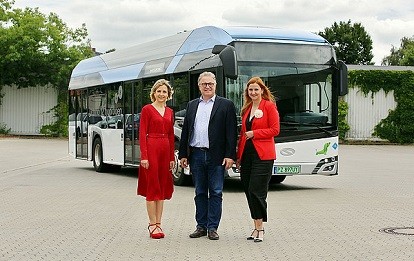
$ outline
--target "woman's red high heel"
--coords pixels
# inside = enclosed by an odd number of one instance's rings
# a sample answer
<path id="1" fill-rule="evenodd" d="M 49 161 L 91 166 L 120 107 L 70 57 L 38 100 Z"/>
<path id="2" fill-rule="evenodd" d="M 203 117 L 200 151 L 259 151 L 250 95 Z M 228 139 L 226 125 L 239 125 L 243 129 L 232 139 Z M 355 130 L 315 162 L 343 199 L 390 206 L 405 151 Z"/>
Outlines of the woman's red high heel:
<path id="1" fill-rule="evenodd" d="M 151 238 L 156 239 L 160 239 L 160 238 L 164 236 L 160 234 L 162 233 L 153 233 L 157 230 L 158 226 L 155 224 L 149 224 L 148 229 L 149 233 Z M 153 226 L 155 226 L 154 229 L 150 230 L 152 229 L 149 228 Z"/>
<path id="2" fill-rule="evenodd" d="M 161 225 L 161 223 L 156 223 L 156 225 L 160 232 L 157 234 L 160 234 L 160 238 L 164 238 L 165 237 L 165 233 L 164 235 L 162 228 L 160 227 Z"/>

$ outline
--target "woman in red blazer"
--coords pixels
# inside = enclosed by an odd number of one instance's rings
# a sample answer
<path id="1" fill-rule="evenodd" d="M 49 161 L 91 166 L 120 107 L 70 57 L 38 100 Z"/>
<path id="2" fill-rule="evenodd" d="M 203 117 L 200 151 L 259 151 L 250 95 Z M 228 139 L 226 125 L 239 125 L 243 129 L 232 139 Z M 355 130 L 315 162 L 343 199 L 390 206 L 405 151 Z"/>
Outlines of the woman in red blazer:
<path id="1" fill-rule="evenodd" d="M 242 119 L 242 127 L 238 144 L 237 159 L 236 165 L 240 170 L 241 179 L 252 218 L 254 222 L 254 230 L 247 239 L 256 242 L 262 242 L 264 233 L 263 222 L 267 222 L 267 204 L 266 200 L 267 196 L 269 183 L 272 173 L 273 163 L 276 157 L 274 137 L 278 135 L 280 131 L 279 113 L 278 113 L 274 97 L 261 78 L 257 77 L 253 77 L 248 82 L 244 92 L 244 104 L 241 111 Z"/>

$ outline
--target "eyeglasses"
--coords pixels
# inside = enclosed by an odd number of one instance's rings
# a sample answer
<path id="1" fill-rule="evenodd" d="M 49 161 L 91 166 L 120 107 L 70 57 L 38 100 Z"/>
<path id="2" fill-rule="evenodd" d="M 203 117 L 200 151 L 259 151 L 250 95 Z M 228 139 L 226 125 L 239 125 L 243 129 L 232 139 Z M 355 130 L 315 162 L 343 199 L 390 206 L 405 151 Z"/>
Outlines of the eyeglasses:
<path id="1" fill-rule="evenodd" d="M 216 84 L 213 82 L 210 82 L 206 83 L 200 83 L 200 86 L 204 87 L 208 87 L 206 86 L 211 87 L 212 87 Z"/>

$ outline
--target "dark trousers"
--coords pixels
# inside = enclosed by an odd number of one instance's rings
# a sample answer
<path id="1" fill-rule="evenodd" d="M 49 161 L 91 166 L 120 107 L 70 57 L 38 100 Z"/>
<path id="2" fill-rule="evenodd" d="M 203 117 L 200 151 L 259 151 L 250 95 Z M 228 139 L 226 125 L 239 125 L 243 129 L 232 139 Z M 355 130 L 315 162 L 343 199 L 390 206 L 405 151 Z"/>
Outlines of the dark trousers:
<path id="1" fill-rule="evenodd" d="M 243 153 L 241 164 L 240 175 L 244 190 L 246 196 L 252 219 L 263 219 L 263 222 L 267 222 L 267 202 L 266 202 L 268 190 L 269 183 L 272 173 L 273 164 L 274 160 L 261 160 L 258 155 L 256 151 L 249 153 Z"/>
<path id="2" fill-rule="evenodd" d="M 194 148 L 193 147 L 190 158 L 190 168 L 192 175 L 195 188 L 195 197 L 194 197 L 196 209 L 196 213 L 195 217 L 197 222 L 197 227 L 212 230 L 217 230 L 221 219 L 222 211 L 222 195 L 224 180 L 224 166 L 220 165 L 216 166 L 211 164 L 209 152 Z"/>

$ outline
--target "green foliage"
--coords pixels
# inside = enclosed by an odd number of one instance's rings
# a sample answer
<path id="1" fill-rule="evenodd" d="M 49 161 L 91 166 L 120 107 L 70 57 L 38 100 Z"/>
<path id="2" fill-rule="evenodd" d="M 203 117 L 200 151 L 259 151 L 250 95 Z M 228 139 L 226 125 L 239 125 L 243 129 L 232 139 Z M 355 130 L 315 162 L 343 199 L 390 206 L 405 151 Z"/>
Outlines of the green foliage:
<path id="1" fill-rule="evenodd" d="M 390 142 L 403 144 L 414 143 L 414 72 L 410 71 L 395 71 L 373 70 L 357 70 L 348 72 L 349 82 L 351 87 L 358 87 L 367 95 L 370 91 L 374 93 L 382 89 L 387 93 L 392 90 L 394 91 L 394 97 L 397 103 L 395 110 L 390 110 L 389 115 L 375 126 L 373 135 L 390 141 Z"/>
<path id="2" fill-rule="evenodd" d="M 61 101 L 52 109 L 54 112 L 54 116 L 57 117 L 57 121 L 54 123 L 50 125 L 45 125 L 41 127 L 40 133 L 45 135 L 47 136 L 51 136 L 55 137 L 60 136 L 67 137 L 68 135 L 68 106 L 67 102 Z"/>
<path id="3" fill-rule="evenodd" d="M 338 60 L 342 60 L 347 64 L 359 64 L 364 65 L 373 64 L 372 59 L 373 59 L 372 48 L 372 40 L 369 34 L 366 32 L 364 27 L 359 23 L 351 24 L 350 19 L 347 23 L 342 21 L 339 24 L 335 22 L 330 28 L 325 28 L 323 32 L 319 32 L 318 34 L 326 39 L 330 43 L 334 46 Z"/>
<path id="4" fill-rule="evenodd" d="M 20 88 L 51 85 L 58 90 L 58 103 L 67 102 L 67 88 L 72 70 L 80 60 L 93 56 L 85 24 L 80 28 L 74 29 L 69 28 L 56 14 L 52 13 L 46 15 L 40 12 L 38 8 L 24 8 L 26 9 L 13 8 L 14 0 L 0 0 L 0 86 L 11 85 L 15 84 Z M 67 111 L 64 115 L 59 105 L 55 109 L 56 115 L 58 119 L 58 124 L 67 117 Z M 60 128 L 54 129 L 53 128 L 49 131 L 60 131 Z M 45 129 L 50 129 L 50 126 L 45 126 Z M 65 135 L 62 131 L 61 135 Z"/>
<path id="5" fill-rule="evenodd" d="M 393 65 L 410 66 L 414 66 L 414 37 L 410 38 L 404 37 L 401 40 L 401 44 L 399 49 L 398 49 L 393 46 L 390 51 L 392 53 L 388 56 L 384 57 L 382 61 L 382 65 Z"/>
<path id="6" fill-rule="evenodd" d="M 339 137 L 341 140 L 345 140 L 345 136 L 348 131 L 349 131 L 350 127 L 346 119 L 348 112 L 349 107 L 347 103 L 342 99 L 340 99 L 338 105 L 338 125 Z"/>
<path id="7" fill-rule="evenodd" d="M 11 129 L 6 127 L 8 126 L 4 123 L 0 123 L 0 134 L 7 134 L 5 135 L 10 134 L 8 133 L 12 130 Z"/>
<path id="8" fill-rule="evenodd" d="M 51 13 L 47 16 L 39 11 L 38 8 L 14 9 L 6 9 L 4 4 L 9 2 L 9 6 L 14 2 L 3 0 L 0 3 L 2 17 L 0 25 L 0 54 L 2 58 L 0 61 L 0 71 L 2 76 L 0 85 L 10 85 L 15 84 L 21 88 L 35 86 L 43 86 L 50 84 L 57 88 L 62 88 L 66 89 L 69 81 L 71 71 L 81 59 L 92 56 L 92 52 L 87 38 L 87 31 L 85 25 L 77 29 L 68 28 L 66 24 L 55 14 Z"/>

